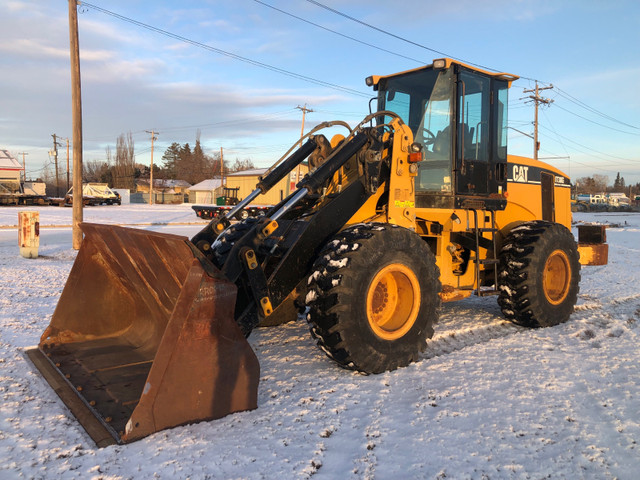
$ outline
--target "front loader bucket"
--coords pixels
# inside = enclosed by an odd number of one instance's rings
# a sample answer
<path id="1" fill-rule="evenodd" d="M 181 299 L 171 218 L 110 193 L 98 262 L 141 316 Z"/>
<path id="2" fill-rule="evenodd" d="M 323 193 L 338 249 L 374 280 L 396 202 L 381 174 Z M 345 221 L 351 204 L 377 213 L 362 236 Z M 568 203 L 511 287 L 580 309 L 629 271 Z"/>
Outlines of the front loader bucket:
<path id="1" fill-rule="evenodd" d="M 236 287 L 203 257 L 185 237 L 128 228 L 84 223 L 81 227 L 85 237 L 50 323 L 42 337 L 39 346 L 26 353 L 99 446 L 131 442 L 163 429 L 199 421 L 223 417 L 229 413 L 256 408 L 259 368 L 257 359 L 234 319 Z"/>

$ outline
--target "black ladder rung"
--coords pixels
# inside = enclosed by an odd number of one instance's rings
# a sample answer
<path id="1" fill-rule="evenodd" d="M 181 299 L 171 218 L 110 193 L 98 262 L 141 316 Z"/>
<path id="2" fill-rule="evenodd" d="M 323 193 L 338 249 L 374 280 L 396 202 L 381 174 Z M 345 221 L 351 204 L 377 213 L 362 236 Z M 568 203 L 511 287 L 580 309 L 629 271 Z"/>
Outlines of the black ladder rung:
<path id="1" fill-rule="evenodd" d="M 477 296 L 483 296 L 496 295 L 500 293 L 501 292 L 497 289 L 481 289 L 477 291 Z"/>
<path id="2" fill-rule="evenodd" d="M 499 283 L 498 278 L 498 266 L 500 262 L 497 258 L 498 255 L 496 243 L 496 236 L 499 232 L 495 222 L 495 216 L 493 211 L 489 212 L 490 216 L 490 227 L 479 227 L 477 210 L 473 210 L 474 218 L 474 228 L 470 228 L 469 231 L 475 234 L 476 251 L 475 257 L 468 259 L 476 264 L 476 287 L 475 292 L 477 296 L 486 296 L 500 294 L 498 287 Z M 490 287 L 480 287 L 480 276 L 481 270 L 487 273 L 492 273 L 494 280 L 494 285 Z M 482 259 L 480 256 L 480 248 L 485 248 L 488 252 L 493 249 L 493 258 Z M 485 213 L 484 222 L 486 226 L 488 215 Z M 480 268 L 493 265 L 494 268 Z M 485 245 L 487 241 L 492 243 L 490 246 Z M 484 233 L 490 234 L 485 238 Z"/>
<path id="3" fill-rule="evenodd" d="M 497 265 L 501 262 L 497 259 L 480 259 L 479 262 L 480 264 L 485 265 Z"/>

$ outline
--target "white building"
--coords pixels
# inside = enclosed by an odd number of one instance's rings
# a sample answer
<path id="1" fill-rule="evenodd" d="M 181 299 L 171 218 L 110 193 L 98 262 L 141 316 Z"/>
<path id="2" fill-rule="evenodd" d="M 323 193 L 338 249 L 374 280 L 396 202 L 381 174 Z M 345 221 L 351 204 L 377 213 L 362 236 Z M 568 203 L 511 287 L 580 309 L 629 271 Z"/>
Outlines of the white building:
<path id="1" fill-rule="evenodd" d="M 4 191 L 9 190 L 12 194 L 20 190 L 21 173 L 23 170 L 22 165 L 6 150 L 0 149 L 0 186 L 1 184 L 0 190 Z"/>
<path id="2" fill-rule="evenodd" d="M 221 179 L 217 178 L 218 179 L 209 179 L 192 186 L 188 189 L 189 195 L 189 202 L 199 204 L 216 204 L 216 198 L 222 195 L 222 188 Z"/>

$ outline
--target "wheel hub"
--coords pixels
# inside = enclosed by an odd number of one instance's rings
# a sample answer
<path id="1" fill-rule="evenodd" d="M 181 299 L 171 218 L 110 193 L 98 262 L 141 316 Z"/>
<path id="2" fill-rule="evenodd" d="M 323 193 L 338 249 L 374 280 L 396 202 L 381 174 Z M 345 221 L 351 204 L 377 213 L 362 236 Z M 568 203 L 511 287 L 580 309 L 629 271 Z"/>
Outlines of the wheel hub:
<path id="1" fill-rule="evenodd" d="M 555 250 L 549 256 L 545 264 L 543 275 L 543 287 L 545 296 L 549 303 L 556 305 L 560 304 L 564 301 L 568 294 L 571 280 L 571 270 L 567 254 L 561 250 Z"/>
<path id="2" fill-rule="evenodd" d="M 401 264 L 392 264 L 385 267 L 376 274 L 370 285 L 367 297 L 367 316 L 371 327 L 376 335 L 386 340 L 394 340 L 403 336 L 411 329 L 416 320 L 420 305 L 420 286 L 417 278 L 412 270 Z"/>

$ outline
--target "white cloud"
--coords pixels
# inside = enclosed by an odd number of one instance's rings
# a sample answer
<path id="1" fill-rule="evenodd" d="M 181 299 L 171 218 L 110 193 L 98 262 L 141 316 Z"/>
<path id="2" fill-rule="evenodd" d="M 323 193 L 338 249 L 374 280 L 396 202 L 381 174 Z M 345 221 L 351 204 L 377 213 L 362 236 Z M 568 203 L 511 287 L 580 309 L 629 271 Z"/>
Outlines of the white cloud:
<path id="1" fill-rule="evenodd" d="M 56 47 L 46 44 L 42 40 L 22 38 L 20 39 L 8 39 L 0 42 L 0 50 L 7 54 L 29 58 L 69 58 L 69 48 L 64 48 Z"/>

